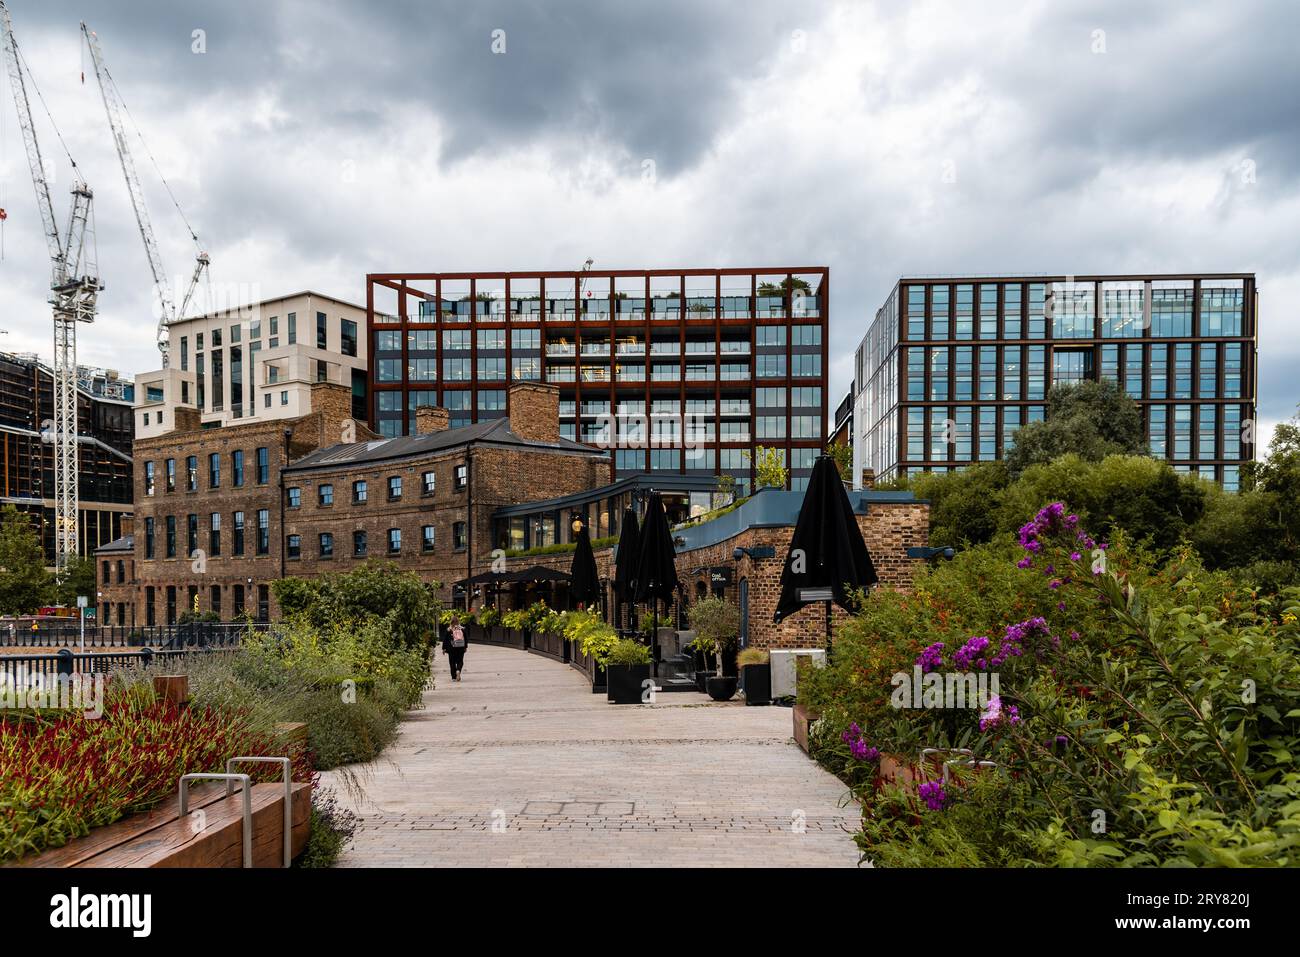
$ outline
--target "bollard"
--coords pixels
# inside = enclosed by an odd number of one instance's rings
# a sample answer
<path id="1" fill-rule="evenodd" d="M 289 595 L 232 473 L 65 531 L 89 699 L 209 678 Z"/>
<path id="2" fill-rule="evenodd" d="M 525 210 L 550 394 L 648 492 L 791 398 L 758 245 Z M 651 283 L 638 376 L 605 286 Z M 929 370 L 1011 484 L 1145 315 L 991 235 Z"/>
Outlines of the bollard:
<path id="1" fill-rule="evenodd" d="M 74 672 L 74 659 L 73 652 L 67 648 L 62 648 L 57 653 L 57 674 L 61 676 L 65 675 L 70 677 Z"/>

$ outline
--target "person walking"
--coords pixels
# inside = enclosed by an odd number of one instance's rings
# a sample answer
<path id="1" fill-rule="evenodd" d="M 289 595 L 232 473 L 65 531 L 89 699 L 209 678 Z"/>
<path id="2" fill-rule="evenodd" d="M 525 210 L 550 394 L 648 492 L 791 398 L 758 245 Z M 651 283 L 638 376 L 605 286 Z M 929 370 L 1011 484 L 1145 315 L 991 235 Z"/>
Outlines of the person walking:
<path id="1" fill-rule="evenodd" d="M 460 674 L 463 668 L 464 658 L 467 645 L 467 640 L 458 615 L 453 612 L 449 624 L 443 627 L 442 647 L 444 652 L 448 657 L 452 681 L 461 681 Z"/>

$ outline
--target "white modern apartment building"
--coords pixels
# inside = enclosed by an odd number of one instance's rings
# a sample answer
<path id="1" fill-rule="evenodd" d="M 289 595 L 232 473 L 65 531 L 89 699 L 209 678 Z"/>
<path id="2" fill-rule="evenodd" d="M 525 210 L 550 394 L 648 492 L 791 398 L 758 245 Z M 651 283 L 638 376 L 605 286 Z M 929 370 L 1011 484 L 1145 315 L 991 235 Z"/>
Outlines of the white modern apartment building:
<path id="1" fill-rule="evenodd" d="M 198 409 L 203 427 L 301 416 L 311 411 L 311 385 L 318 382 L 340 383 L 352 389 L 354 414 L 362 423 L 368 417 L 366 307 L 310 291 L 234 307 L 170 324 L 169 368 L 136 376 L 134 410 L 136 439 L 157 436 L 173 429 L 176 408 Z"/>

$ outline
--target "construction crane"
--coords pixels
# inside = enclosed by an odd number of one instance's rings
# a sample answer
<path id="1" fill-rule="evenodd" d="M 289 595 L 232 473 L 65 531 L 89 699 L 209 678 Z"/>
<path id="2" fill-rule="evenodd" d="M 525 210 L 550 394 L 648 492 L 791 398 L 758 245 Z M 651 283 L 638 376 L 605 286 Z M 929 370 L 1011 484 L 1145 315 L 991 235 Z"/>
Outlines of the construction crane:
<path id="1" fill-rule="evenodd" d="M 105 63 L 97 34 L 82 21 L 80 26 L 90 53 L 113 137 L 158 295 L 160 314 L 156 336 L 164 369 L 169 366 L 169 324 L 184 317 L 200 280 L 210 263 L 208 256 L 163 177 L 163 181 L 197 248 L 196 263 L 187 289 L 178 309 L 174 304 L 140 183 L 124 130 L 122 114 L 127 113 L 118 89 Z"/>
<path id="2" fill-rule="evenodd" d="M 94 322 L 98 292 L 104 288 L 98 277 L 94 236 L 93 197 L 55 126 L 55 133 L 73 169 L 72 201 L 65 230 L 60 234 L 56 221 L 47 176 L 37 137 L 26 86 L 31 75 L 13 32 L 9 11 L 0 0 L 0 39 L 41 216 L 51 264 L 50 296 L 54 325 L 54 419 L 45 433 L 54 448 L 55 522 L 55 568 L 61 582 L 70 557 L 78 554 L 79 480 L 77 408 L 77 324 Z M 31 84 L 44 107 L 44 100 L 33 78 Z"/>

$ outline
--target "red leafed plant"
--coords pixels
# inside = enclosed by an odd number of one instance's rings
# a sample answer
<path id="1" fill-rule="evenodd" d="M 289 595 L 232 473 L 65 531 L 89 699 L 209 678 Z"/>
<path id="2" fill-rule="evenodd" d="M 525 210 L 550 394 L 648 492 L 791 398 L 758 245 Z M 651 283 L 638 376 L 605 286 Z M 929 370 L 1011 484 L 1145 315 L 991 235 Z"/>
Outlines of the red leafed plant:
<path id="1" fill-rule="evenodd" d="M 111 688 L 100 719 L 88 719 L 79 712 L 13 712 L 0 717 L 0 860 L 10 860 L 56 846 L 129 814 L 148 809 L 176 791 L 180 775 L 190 772 L 222 772 L 229 757 L 285 754 L 285 744 L 252 726 L 244 714 L 208 709 L 183 708 L 151 696 Z M 303 748 L 297 746 L 291 754 L 295 781 L 313 780 L 314 774 Z M 274 765 L 242 767 L 257 780 L 274 780 L 279 772 Z"/>

